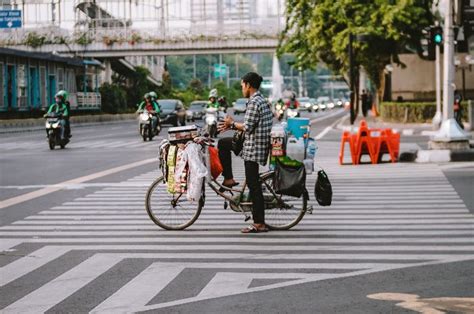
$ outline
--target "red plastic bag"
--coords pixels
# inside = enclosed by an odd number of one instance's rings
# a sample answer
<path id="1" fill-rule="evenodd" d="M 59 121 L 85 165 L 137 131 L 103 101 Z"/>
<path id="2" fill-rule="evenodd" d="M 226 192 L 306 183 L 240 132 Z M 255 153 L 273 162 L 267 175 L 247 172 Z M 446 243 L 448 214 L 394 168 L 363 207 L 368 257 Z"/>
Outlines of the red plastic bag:
<path id="1" fill-rule="evenodd" d="M 223 168 L 219 157 L 218 150 L 217 148 L 213 147 L 209 147 L 209 154 L 210 160 L 211 174 L 213 178 L 214 179 L 215 179 L 223 172 Z"/>

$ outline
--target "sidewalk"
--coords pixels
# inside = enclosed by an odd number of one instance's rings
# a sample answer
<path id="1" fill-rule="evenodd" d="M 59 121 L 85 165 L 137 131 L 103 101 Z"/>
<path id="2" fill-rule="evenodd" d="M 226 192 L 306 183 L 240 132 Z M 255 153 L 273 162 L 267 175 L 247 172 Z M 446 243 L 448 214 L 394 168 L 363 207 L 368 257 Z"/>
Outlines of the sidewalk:
<path id="1" fill-rule="evenodd" d="M 380 119 L 369 114 L 367 117 L 358 116 L 353 125 L 350 124 L 349 115 L 339 123 L 336 128 L 343 131 L 357 132 L 359 124 L 363 120 L 367 121 L 369 128 L 391 128 L 392 130 L 401 134 L 400 161 L 433 162 L 468 161 L 474 161 L 474 131 L 466 131 L 471 134 L 470 143 L 471 149 L 466 151 L 434 150 L 427 150 L 429 138 L 436 133 L 431 124 L 427 123 L 397 123 L 385 122 Z M 465 129 L 469 130 L 469 125 L 465 123 Z"/>
<path id="2" fill-rule="evenodd" d="M 130 113 L 128 114 L 109 114 L 91 115 L 75 116 L 71 116 L 71 123 L 74 127 L 87 126 L 91 126 L 100 124 L 111 123 L 126 121 L 131 121 L 137 118 L 135 113 Z M 33 131 L 40 130 L 44 129 L 45 118 L 38 118 L 36 119 L 8 119 L 0 120 L 0 134 L 11 133 L 28 132 Z"/>

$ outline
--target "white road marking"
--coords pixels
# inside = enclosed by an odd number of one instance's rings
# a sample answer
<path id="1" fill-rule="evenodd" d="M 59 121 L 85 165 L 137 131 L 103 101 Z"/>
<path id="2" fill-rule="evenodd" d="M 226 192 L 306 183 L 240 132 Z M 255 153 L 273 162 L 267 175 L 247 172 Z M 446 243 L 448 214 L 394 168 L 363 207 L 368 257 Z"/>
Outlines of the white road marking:
<path id="1" fill-rule="evenodd" d="M 153 263 L 136 277 L 107 299 L 92 310 L 91 313 L 130 313 L 136 308 L 144 306 L 156 295 L 181 273 L 184 267 L 167 264 Z"/>
<path id="2" fill-rule="evenodd" d="M 46 284 L 10 305 L 2 310 L 3 313 L 43 313 L 75 292 L 96 278 L 119 262 L 122 258 L 118 255 L 112 255 L 96 254 L 80 264 Z"/>
<path id="3" fill-rule="evenodd" d="M 156 158 L 152 158 L 140 161 L 117 167 L 102 171 L 92 174 L 66 181 L 58 184 L 62 185 L 83 183 L 84 182 L 89 181 L 126 170 L 130 169 L 151 163 L 156 162 Z M 57 191 L 61 190 L 61 188 L 55 187 L 48 187 L 42 189 L 11 198 L 0 202 L 0 209 L 8 207 L 43 196 Z"/>
<path id="4" fill-rule="evenodd" d="M 0 286 L 2 286 L 17 279 L 26 274 L 38 268 L 67 253 L 70 249 L 66 247 L 50 246 L 46 246 L 29 254 L 26 256 L 12 262 L 0 268 Z"/>

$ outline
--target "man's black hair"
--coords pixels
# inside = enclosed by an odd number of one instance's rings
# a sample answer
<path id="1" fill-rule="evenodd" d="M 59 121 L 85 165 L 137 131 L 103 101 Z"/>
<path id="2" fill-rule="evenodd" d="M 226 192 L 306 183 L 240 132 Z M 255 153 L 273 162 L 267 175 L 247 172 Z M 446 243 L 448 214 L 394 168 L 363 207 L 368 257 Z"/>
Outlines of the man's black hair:
<path id="1" fill-rule="evenodd" d="M 254 72 L 248 72 L 248 73 L 244 75 L 241 79 L 244 83 L 247 83 L 252 87 L 256 89 L 259 89 L 263 79 L 260 75 Z"/>

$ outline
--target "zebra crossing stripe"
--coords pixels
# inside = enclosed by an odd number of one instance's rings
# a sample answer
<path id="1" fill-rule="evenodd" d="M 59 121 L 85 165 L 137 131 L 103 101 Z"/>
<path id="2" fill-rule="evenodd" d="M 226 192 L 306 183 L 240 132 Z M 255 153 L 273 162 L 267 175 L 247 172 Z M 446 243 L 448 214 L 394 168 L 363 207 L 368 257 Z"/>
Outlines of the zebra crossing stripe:
<path id="1" fill-rule="evenodd" d="M 2 310 L 3 313 L 41 313 L 46 311 L 72 294 L 96 278 L 116 264 L 123 258 L 117 255 L 96 254 L 80 264 L 34 291 L 15 302 Z"/>
<path id="2" fill-rule="evenodd" d="M 91 313 L 119 313 L 131 312 L 136 308 L 144 306 L 156 295 L 180 274 L 185 267 L 168 264 L 153 263 L 128 283 L 107 299 L 92 310 Z"/>

